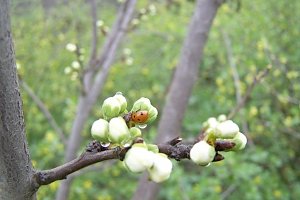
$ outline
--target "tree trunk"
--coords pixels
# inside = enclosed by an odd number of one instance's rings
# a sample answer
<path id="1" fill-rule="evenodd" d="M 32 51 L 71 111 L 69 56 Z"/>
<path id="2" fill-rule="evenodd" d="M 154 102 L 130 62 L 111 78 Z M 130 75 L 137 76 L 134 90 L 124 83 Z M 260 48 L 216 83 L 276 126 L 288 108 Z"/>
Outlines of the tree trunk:
<path id="1" fill-rule="evenodd" d="M 31 200 L 36 199 L 35 194 L 35 188 L 31 181 L 33 170 L 26 141 L 25 132 L 25 127 L 19 88 L 17 79 L 15 57 L 10 27 L 9 6 L 9 0 L 0 0 L 0 79 L 0 176 L 0 200 Z"/>
<path id="2" fill-rule="evenodd" d="M 166 101 L 158 127 L 158 135 L 156 141 L 165 142 L 180 135 L 182 123 L 187 104 L 192 91 L 193 86 L 198 76 L 198 70 L 209 31 L 218 9 L 222 2 L 222 0 L 198 0 L 196 6 L 194 13 L 189 26 L 188 33 L 184 42 L 179 63 L 176 69 L 171 85 L 170 89 L 167 95 Z M 132 200 L 137 200 L 141 199 L 146 200 L 154 200 L 159 190 L 159 185 L 148 181 L 147 175 L 145 173 L 140 179 L 139 184 Z"/>
<path id="3" fill-rule="evenodd" d="M 48 16 L 51 9 L 55 6 L 56 2 L 56 0 L 42 0 L 42 5 L 45 12 L 46 16 Z"/>

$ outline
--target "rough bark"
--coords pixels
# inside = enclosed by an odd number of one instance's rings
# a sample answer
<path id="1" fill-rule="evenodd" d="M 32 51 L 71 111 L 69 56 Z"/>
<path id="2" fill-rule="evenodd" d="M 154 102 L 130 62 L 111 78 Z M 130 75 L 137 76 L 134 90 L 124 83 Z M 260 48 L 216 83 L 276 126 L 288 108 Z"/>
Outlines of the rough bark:
<path id="1" fill-rule="evenodd" d="M 10 27 L 9 6 L 9 0 L 0 0 L 0 79 L 0 176 L 0 199 L 7 200 L 30 200 L 35 199 L 35 189 L 33 184 L 31 184 L 31 178 L 33 174 L 33 170 L 26 141 L 24 119 L 22 109 L 22 105 L 16 71 L 15 56 Z"/>
<path id="2" fill-rule="evenodd" d="M 96 102 L 101 92 L 110 69 L 115 57 L 116 51 L 122 40 L 125 34 L 131 20 L 136 2 L 136 0 L 127 0 L 121 7 L 116 21 L 105 43 L 99 59 L 94 60 L 94 62 L 90 62 L 90 64 L 95 63 L 87 67 L 83 79 L 84 88 L 84 92 L 79 98 L 79 102 L 77 108 L 77 113 L 74 120 L 70 137 L 69 138 L 66 152 L 65 157 L 65 162 L 70 161 L 76 157 L 76 152 L 81 142 L 81 133 L 84 127 L 84 125 L 91 111 L 93 106 Z M 72 180 L 69 178 L 61 183 L 56 196 L 56 200 L 63 200 L 67 199 L 69 194 L 70 186 Z"/>
<path id="3" fill-rule="evenodd" d="M 168 141 L 170 139 L 180 135 L 182 122 L 189 98 L 198 75 L 198 70 L 204 47 L 207 40 L 208 34 L 214 18 L 220 5 L 222 4 L 223 0 L 197 0 L 196 7 L 193 16 L 191 20 L 186 38 L 184 42 L 179 63 L 177 67 L 166 99 L 166 103 L 163 110 L 161 119 L 159 123 L 157 141 L 162 142 Z M 148 181 L 147 175 L 145 173 L 141 178 L 138 186 L 133 198 L 133 200 L 137 200 L 141 199 L 148 200 L 154 200 L 159 190 L 159 185 Z"/>

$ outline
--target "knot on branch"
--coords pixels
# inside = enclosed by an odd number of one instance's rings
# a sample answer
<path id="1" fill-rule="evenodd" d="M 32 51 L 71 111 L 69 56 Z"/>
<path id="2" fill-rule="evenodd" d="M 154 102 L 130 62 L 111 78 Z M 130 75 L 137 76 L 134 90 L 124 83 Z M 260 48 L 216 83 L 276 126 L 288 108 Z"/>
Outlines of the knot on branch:
<path id="1" fill-rule="evenodd" d="M 96 153 L 99 152 L 104 151 L 108 149 L 108 147 L 105 147 L 101 145 L 101 143 L 95 140 L 91 141 L 86 147 L 86 152 Z"/>

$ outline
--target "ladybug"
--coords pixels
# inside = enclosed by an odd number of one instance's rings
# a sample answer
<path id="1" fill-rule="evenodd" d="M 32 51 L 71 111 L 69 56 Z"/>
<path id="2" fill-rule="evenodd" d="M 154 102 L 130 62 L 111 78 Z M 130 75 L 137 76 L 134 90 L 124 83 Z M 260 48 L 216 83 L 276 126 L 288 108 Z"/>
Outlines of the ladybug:
<path id="1" fill-rule="evenodd" d="M 148 111 L 139 111 L 135 112 L 132 112 L 131 115 L 131 120 L 136 123 L 145 123 L 148 119 Z"/>

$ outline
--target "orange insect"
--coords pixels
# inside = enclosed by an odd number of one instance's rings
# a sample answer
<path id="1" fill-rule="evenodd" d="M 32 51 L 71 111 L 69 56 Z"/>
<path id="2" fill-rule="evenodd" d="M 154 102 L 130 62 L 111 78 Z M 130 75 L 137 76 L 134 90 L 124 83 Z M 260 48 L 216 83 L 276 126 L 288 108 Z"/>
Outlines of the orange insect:
<path id="1" fill-rule="evenodd" d="M 131 120 L 136 123 L 143 123 L 147 121 L 148 119 L 148 111 L 138 111 L 136 112 L 132 112 L 131 115 Z"/>

